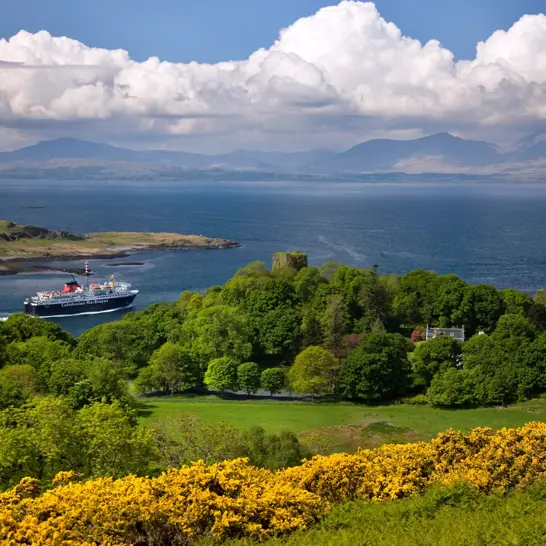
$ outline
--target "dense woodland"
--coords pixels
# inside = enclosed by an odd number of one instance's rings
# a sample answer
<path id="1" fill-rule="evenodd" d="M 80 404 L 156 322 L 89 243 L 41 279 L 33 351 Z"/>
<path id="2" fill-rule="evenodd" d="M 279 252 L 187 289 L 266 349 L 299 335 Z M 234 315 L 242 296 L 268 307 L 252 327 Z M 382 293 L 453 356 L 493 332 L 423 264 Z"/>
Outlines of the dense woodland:
<path id="1" fill-rule="evenodd" d="M 213 286 L 203 293 L 183 292 L 176 302 L 159 304 L 88 330 L 76 340 L 53 323 L 23 315 L 12 315 L 0 327 L 0 486 L 5 487 L 28 475 L 48 481 L 60 470 L 74 470 L 84 476 L 148 474 L 198 458 L 211 462 L 247 455 L 253 464 L 273 469 L 293 465 L 317 448 L 303 445 L 293 434 L 269 435 L 259 428 L 243 433 L 228 426 L 197 423 L 185 416 L 149 428 L 137 427 L 138 395 L 169 394 L 190 390 L 196 393 L 238 391 L 251 395 L 261 389 L 270 393 L 295 393 L 312 397 L 329 397 L 373 404 L 400 401 L 444 407 L 509 404 L 546 392 L 546 292 L 540 291 L 534 298 L 512 289 L 500 290 L 488 285 L 471 285 L 456 276 L 418 270 L 400 276 L 379 274 L 377 269 L 358 269 L 331 262 L 319 267 L 276 267 L 271 270 L 257 261 L 240 270 L 222 286 Z M 425 325 L 466 327 L 467 342 L 461 344 L 448 336 L 423 342 Z"/>

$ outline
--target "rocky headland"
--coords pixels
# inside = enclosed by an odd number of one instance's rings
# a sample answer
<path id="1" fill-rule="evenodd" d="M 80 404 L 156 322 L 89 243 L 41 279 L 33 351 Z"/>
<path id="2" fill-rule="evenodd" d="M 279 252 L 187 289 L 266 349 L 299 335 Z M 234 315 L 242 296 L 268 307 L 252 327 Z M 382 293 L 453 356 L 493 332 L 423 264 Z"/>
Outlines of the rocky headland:
<path id="1" fill-rule="evenodd" d="M 233 248 L 240 246 L 238 242 L 228 239 L 207 237 L 203 235 L 186 235 L 175 233 L 133 232 L 100 232 L 81 235 L 62 230 L 51 230 L 35 226 L 0 220 L 0 274 L 14 274 L 22 272 L 57 271 L 79 273 L 80 270 L 34 264 L 29 262 L 47 262 L 70 261 L 85 259 L 100 259 L 123 258 L 137 252 L 187 250 L 213 250 Z"/>

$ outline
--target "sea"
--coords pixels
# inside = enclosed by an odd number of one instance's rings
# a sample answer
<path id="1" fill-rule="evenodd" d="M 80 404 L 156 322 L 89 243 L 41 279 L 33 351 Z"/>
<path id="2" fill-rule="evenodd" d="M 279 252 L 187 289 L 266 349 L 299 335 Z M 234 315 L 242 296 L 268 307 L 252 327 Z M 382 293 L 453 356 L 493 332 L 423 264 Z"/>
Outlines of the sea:
<path id="1" fill-rule="evenodd" d="M 241 243 L 240 249 L 204 250 L 138 253 L 122 259 L 88 261 L 100 281 L 114 273 L 120 279 L 130 281 L 140 292 L 135 302 L 135 311 L 156 302 L 175 301 L 183 290 L 199 291 L 225 282 L 240 268 L 253 261 L 270 263 L 273 252 L 297 249 L 307 253 L 310 264 L 317 265 L 333 260 L 357 267 L 379 266 L 380 274 L 401 273 L 418 268 L 457 274 L 471 283 L 488 283 L 500 288 L 512 287 L 532 294 L 546 286 L 546 183 L 465 181 L 461 182 L 429 181 L 371 182 L 307 181 L 303 182 L 105 181 L 84 181 L 0 180 L 0 218 L 79 233 L 111 231 L 175 232 L 233 239 Z M 39 291 L 61 288 L 69 276 L 63 272 L 0 276 L 0 318 L 21 311 L 24 298 Z M 102 322 L 121 318 L 124 312 L 55 319 L 63 328 L 75 335 Z M 62 262 L 65 267 L 83 267 L 81 262 Z M 111 265 L 138 262 L 143 265 Z"/>

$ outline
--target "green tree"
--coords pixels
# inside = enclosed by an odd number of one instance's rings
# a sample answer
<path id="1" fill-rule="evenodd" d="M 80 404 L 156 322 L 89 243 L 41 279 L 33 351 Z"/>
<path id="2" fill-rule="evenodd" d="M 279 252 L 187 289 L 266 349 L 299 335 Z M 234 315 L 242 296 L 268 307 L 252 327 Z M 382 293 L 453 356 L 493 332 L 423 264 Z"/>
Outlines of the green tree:
<path id="1" fill-rule="evenodd" d="M 324 346 L 332 352 L 338 358 L 343 348 L 343 336 L 347 331 L 349 323 L 349 316 L 346 305 L 343 301 L 341 296 L 336 295 L 330 297 L 326 306 L 320 318 L 320 322 L 324 338 Z"/>
<path id="2" fill-rule="evenodd" d="M 525 366 L 526 371 L 521 378 L 521 382 L 519 386 L 518 399 L 522 399 L 529 398 L 539 393 L 546 391 L 546 334 L 540 333 L 530 344 L 521 343 L 518 358 L 519 362 Z"/>
<path id="3" fill-rule="evenodd" d="M 174 468 L 200 460 L 209 465 L 231 459 L 248 456 L 240 432 L 232 426 L 224 423 L 212 423 L 192 415 L 178 414 L 171 417 L 162 419 L 153 425 L 151 430 L 154 443 L 158 450 L 160 467 L 165 469 Z"/>
<path id="4" fill-rule="evenodd" d="M 199 367 L 199 363 L 195 361 L 192 355 L 182 347 L 171 342 L 167 342 L 153 353 L 148 367 L 141 370 L 137 379 L 137 384 L 144 388 L 144 392 L 150 389 L 150 381 L 155 389 L 170 393 L 186 389 L 195 386 L 201 382 L 201 373 Z"/>
<path id="5" fill-rule="evenodd" d="M 127 320 L 122 320 L 114 322 L 105 323 L 87 330 L 78 339 L 77 356 L 84 358 L 92 356 L 122 363 L 126 368 L 135 370 L 146 365 L 153 351 L 153 343 L 151 346 L 146 343 L 146 339 L 142 337 L 142 329 L 135 321 Z"/>
<path id="6" fill-rule="evenodd" d="M 331 281 L 334 276 L 336 272 L 342 265 L 337 262 L 333 261 L 329 261 L 324 263 L 324 264 L 320 266 L 319 270 L 322 276 L 329 282 Z"/>
<path id="7" fill-rule="evenodd" d="M 69 404 L 61 398 L 46 397 L 41 399 L 34 399 L 27 407 L 15 410 L 11 409 L 0 413 L 0 487 L 7 487 L 13 485 L 26 476 L 43 480 L 46 484 L 58 472 L 62 470 L 78 469 L 80 462 L 80 442 L 74 431 L 72 410 Z"/>
<path id="8" fill-rule="evenodd" d="M 86 375 L 93 386 L 95 396 L 104 403 L 111 403 L 115 401 L 125 404 L 129 404 L 130 398 L 127 388 L 126 377 L 126 368 L 119 362 L 114 362 L 101 358 L 96 358 L 85 361 L 85 369 Z"/>
<path id="9" fill-rule="evenodd" d="M 496 368 L 502 359 L 502 352 L 499 351 L 500 345 L 488 335 L 475 335 L 464 343 L 462 347 L 463 368 L 468 369 L 483 365 L 491 369 Z"/>
<path id="10" fill-rule="evenodd" d="M 210 361 L 204 379 L 205 384 L 208 388 L 216 390 L 222 393 L 226 390 L 234 391 L 238 389 L 238 365 L 236 361 L 228 357 L 222 357 Z"/>
<path id="11" fill-rule="evenodd" d="M 399 328 L 400 324 L 400 317 L 397 317 L 394 311 L 394 301 L 398 288 L 398 275 L 391 274 L 387 275 L 378 276 L 378 281 L 385 297 L 386 313 L 385 323 L 389 325 L 390 328 L 395 329 Z"/>
<path id="12" fill-rule="evenodd" d="M 339 365 L 337 359 L 328 351 L 322 347 L 312 346 L 305 349 L 297 356 L 293 365 L 288 372 L 288 377 L 294 391 L 298 393 L 310 393 L 314 395 L 328 394 L 333 392 L 334 388 L 336 375 Z"/>
<path id="13" fill-rule="evenodd" d="M 119 478 L 131 474 L 144 475 L 148 472 L 150 462 L 157 456 L 151 433 L 148 429 L 134 426 L 134 420 L 118 402 L 111 404 L 98 403 L 83 408 L 77 412 L 75 424 L 81 441 L 82 469 L 84 475 L 91 477 L 105 476 Z"/>
<path id="14" fill-rule="evenodd" d="M 494 404 L 498 405 L 517 400 L 523 400 L 538 389 L 540 384 L 541 370 L 537 367 L 535 358 L 538 354 L 538 345 L 533 347 L 533 343 L 527 337 L 508 337 L 495 333 L 490 336 L 475 336 L 463 345 L 463 368 L 470 373 L 473 380 L 472 387 L 472 398 L 474 403 L 481 404 Z M 515 317 L 510 314 L 509 318 Z M 515 316 L 519 319 L 525 319 Z"/>
<path id="15" fill-rule="evenodd" d="M 522 338 L 530 340 L 534 339 L 537 333 L 535 327 L 528 321 L 526 317 L 519 314 L 508 314 L 501 316 L 492 335 L 493 339 Z"/>
<path id="16" fill-rule="evenodd" d="M 330 284 L 341 294 L 349 316 L 358 323 L 358 329 L 364 331 L 370 331 L 373 323 L 377 320 L 383 321 L 386 317 L 388 310 L 388 297 L 374 270 L 366 269 L 360 269 L 344 266 L 340 266 L 335 273 Z"/>
<path id="17" fill-rule="evenodd" d="M 240 364 L 237 370 L 238 382 L 238 387 L 249 395 L 258 391 L 260 387 L 261 375 L 260 368 L 256 363 L 250 362 Z"/>
<path id="18" fill-rule="evenodd" d="M 439 372 L 451 368 L 455 368 L 459 365 L 461 357 L 461 344 L 456 340 L 448 336 L 441 336 L 419 345 L 412 354 L 413 371 L 417 378 L 419 383 L 426 387 L 430 386 L 433 377 Z"/>
<path id="19" fill-rule="evenodd" d="M 343 295 L 340 291 L 339 287 L 335 286 L 332 284 L 321 284 L 317 289 L 312 305 L 315 312 L 317 316 L 321 316 L 330 301 L 331 301 L 332 297 L 339 297 L 343 298 Z"/>
<path id="20" fill-rule="evenodd" d="M 462 304 L 462 308 L 465 315 L 465 324 L 470 334 L 483 330 L 488 333 L 493 331 L 499 319 L 505 313 L 505 304 L 500 294 L 493 286 L 483 285 L 469 285 L 465 290 L 465 295 Z"/>
<path id="21" fill-rule="evenodd" d="M 202 309 L 193 320 L 186 321 L 183 327 L 183 338 L 184 342 L 192 345 L 193 350 L 202 355 L 207 361 L 225 356 L 239 361 L 248 359 L 252 353 L 253 349 L 252 343 L 253 333 L 248 317 L 237 308 L 224 305 L 218 305 Z"/>
<path id="22" fill-rule="evenodd" d="M 51 374 L 51 367 L 54 362 L 68 358 L 71 356 L 72 347 L 66 342 L 61 340 L 51 340 L 45 336 L 35 336 L 23 342 L 14 342 L 8 345 L 7 350 L 7 356 L 10 364 L 27 365 L 33 366 L 36 370 L 41 383 L 42 390 L 46 390 L 49 378 Z"/>
<path id="23" fill-rule="evenodd" d="M 433 315 L 432 322 L 441 327 L 461 327 L 465 322 L 465 315 L 463 311 L 462 305 L 467 287 L 467 283 L 460 279 L 455 274 L 439 276 L 437 282 L 437 296 L 433 306 Z"/>
<path id="24" fill-rule="evenodd" d="M 524 317 L 527 317 L 533 304 L 533 299 L 528 295 L 514 289 L 505 289 L 501 291 L 501 296 L 504 302 L 506 313 L 509 314 L 520 315 Z"/>
<path id="25" fill-rule="evenodd" d="M 67 394 L 67 399 L 73 409 L 80 409 L 96 402 L 100 402 L 100 398 L 96 391 L 95 387 L 91 381 L 87 378 L 85 378 L 73 385 L 69 390 Z"/>
<path id="26" fill-rule="evenodd" d="M 181 310 L 186 321 L 189 318 L 194 318 L 203 307 L 203 295 L 189 291 L 184 291 L 180 296 L 177 302 L 177 305 Z"/>
<path id="27" fill-rule="evenodd" d="M 55 397 L 46 397 L 32 400 L 25 408 L 0 412 L 0 482 L 4 487 L 15 483 L 22 477 L 27 476 L 39 479 L 47 486 L 55 474 L 63 470 L 72 470 L 86 478 L 91 477 L 108 476 L 120 478 L 129 474 L 145 475 L 158 456 L 149 431 L 144 428 L 136 427 L 136 420 L 119 404 L 94 404 L 79 411 L 74 411 L 68 399 Z"/>
<path id="28" fill-rule="evenodd" d="M 291 308 L 281 307 L 268 312 L 263 316 L 256 319 L 255 324 L 257 328 L 260 347 L 264 354 L 277 356 L 283 362 L 288 361 L 292 359 L 300 344 L 301 340 L 301 319 L 299 313 Z"/>
<path id="29" fill-rule="evenodd" d="M 0 409 L 12 406 L 19 406 L 25 403 L 29 399 L 40 392 L 40 383 L 38 375 L 35 369 L 29 365 L 8 365 L 0 369 Z"/>
<path id="30" fill-rule="evenodd" d="M 407 354 L 413 349 L 413 344 L 399 334 L 373 333 L 365 337 L 358 348 L 350 352 L 340 369 L 339 386 L 341 394 L 346 398 L 359 399 L 375 402 L 389 400 L 404 394 L 410 385 L 410 379 L 411 367 L 409 363 Z"/>
<path id="31" fill-rule="evenodd" d="M 303 308 L 301 328 L 302 338 L 302 346 L 320 345 L 323 341 L 324 337 L 319 319 L 319 315 L 312 305 L 308 305 Z"/>
<path id="32" fill-rule="evenodd" d="M 47 338 L 52 341 L 60 340 L 68 343 L 73 346 L 76 344 L 75 339 L 62 329 L 57 324 L 21 313 L 17 313 L 9 316 L 2 324 L 2 335 L 6 338 L 8 342 L 23 342 L 27 341 L 33 337 L 42 336 Z"/>
<path id="33" fill-rule="evenodd" d="M 247 293 L 245 300 L 242 302 L 242 306 L 247 313 L 252 317 L 259 317 L 263 316 L 269 312 L 282 308 L 295 308 L 298 302 L 296 293 L 291 283 L 287 279 L 273 277 L 275 278 L 261 278 L 251 291 Z"/>
<path id="34" fill-rule="evenodd" d="M 531 323 L 542 330 L 546 328 L 546 290 L 539 290 L 533 299 L 533 302 L 529 311 L 529 319 Z"/>
<path id="35" fill-rule="evenodd" d="M 159 376 L 157 368 L 150 366 L 141 369 L 135 381 L 136 391 L 140 394 L 147 394 L 159 392 L 164 390 L 164 385 Z"/>
<path id="36" fill-rule="evenodd" d="M 285 371 L 281 368 L 268 368 L 262 371 L 261 376 L 261 385 L 264 390 L 270 392 L 271 396 L 281 393 L 284 387 L 285 383 Z"/>
<path id="37" fill-rule="evenodd" d="M 378 323 L 383 324 L 387 322 L 389 314 L 390 301 L 388 292 L 378 276 L 373 270 L 361 270 L 359 277 L 353 285 L 352 289 L 355 295 L 354 301 L 355 301 L 357 312 L 355 316 L 356 321 L 355 326 L 358 331 L 367 332 L 371 331 L 376 328 Z"/>
<path id="38" fill-rule="evenodd" d="M 435 375 L 427 392 L 427 401 L 431 406 L 447 407 L 466 406 L 475 402 L 474 395 L 474 380 L 472 376 L 474 372 L 466 370 L 459 370 L 454 368 L 450 368 L 439 372 Z"/>
<path id="39" fill-rule="evenodd" d="M 74 386 L 76 384 L 86 378 L 84 365 L 78 360 L 70 358 L 53 361 L 50 366 L 50 374 L 47 380 L 47 387 L 49 392 L 55 395 L 67 395 Z"/>
<path id="40" fill-rule="evenodd" d="M 53 397 L 47 397 L 40 399 L 35 399 L 25 413 L 25 418 L 19 421 L 19 426 L 26 426 L 30 428 L 31 441 L 34 445 L 32 450 L 38 455 L 35 464 L 37 474 L 33 476 L 41 480 L 49 480 L 57 473 L 63 470 L 77 469 L 81 463 L 82 454 L 80 450 L 79 438 L 74 425 L 74 413 L 65 400 Z"/>
<path id="41" fill-rule="evenodd" d="M 260 282 L 260 277 L 251 275 L 247 276 L 243 275 L 239 276 L 236 275 L 225 283 L 222 289 L 221 295 L 221 299 L 224 304 L 233 307 L 237 307 L 243 309 L 248 294 L 259 286 Z"/>
<path id="42" fill-rule="evenodd" d="M 262 261 L 255 261 L 250 263 L 246 266 L 236 271 L 234 278 L 245 277 L 269 277 L 273 274 L 268 269 L 266 264 Z"/>
<path id="43" fill-rule="evenodd" d="M 279 434 L 267 434 L 262 427 L 256 426 L 242 433 L 242 439 L 244 444 L 245 454 L 249 459 L 250 463 L 255 466 L 276 470 L 294 466 L 300 465 L 303 459 L 311 457 L 311 452 L 301 444 L 296 436 L 291 431 L 283 431 Z"/>
<path id="44" fill-rule="evenodd" d="M 399 318 L 402 324 L 411 327 L 421 326 L 427 324 L 431 319 L 433 310 L 437 295 L 437 275 L 433 272 L 422 270 L 414 270 L 398 278 L 397 291 L 394 297 L 393 305 L 394 311 Z"/>
<path id="45" fill-rule="evenodd" d="M 156 350 L 160 348 L 166 341 L 172 341 L 177 340 L 180 336 L 180 331 L 185 318 L 186 314 L 180 306 L 175 303 L 157 303 L 149 306 L 145 309 L 136 313 L 128 313 L 123 319 L 123 321 L 132 323 L 135 329 L 134 334 L 139 338 L 139 346 L 148 357 Z M 139 366 L 143 363 L 139 361 Z"/>
<path id="46" fill-rule="evenodd" d="M 326 279 L 322 276 L 318 268 L 314 267 L 307 267 L 300 270 L 296 275 L 293 282 L 297 295 L 303 303 L 311 303 L 319 286 L 327 283 Z"/>
<path id="47" fill-rule="evenodd" d="M 0 328 L 0 368 L 1 368 L 6 364 L 8 363 L 7 349 L 8 345 L 7 339 L 2 335 L 2 332 Z"/>

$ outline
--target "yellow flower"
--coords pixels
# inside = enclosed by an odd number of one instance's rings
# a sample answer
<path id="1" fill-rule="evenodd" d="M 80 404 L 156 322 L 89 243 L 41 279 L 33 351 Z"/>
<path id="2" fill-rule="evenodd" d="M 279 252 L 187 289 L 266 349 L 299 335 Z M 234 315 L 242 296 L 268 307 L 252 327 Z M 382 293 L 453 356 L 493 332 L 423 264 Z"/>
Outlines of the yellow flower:
<path id="1" fill-rule="evenodd" d="M 485 491 L 522 487 L 546 476 L 546 423 L 531 423 L 518 429 L 503 429 L 495 433 L 491 429 L 479 428 L 466 435 L 449 430 L 428 443 L 386 445 L 374 450 L 363 450 L 356 453 L 316 457 L 295 468 L 274 472 L 250 466 L 245 458 L 207 466 L 202 462 L 169 471 L 154 479 L 131 476 L 118 480 L 103 478 L 81 483 L 73 472 L 62 472 L 54 478 L 55 488 L 40 494 L 38 480 L 25 478 L 15 488 L 0 495 L 0 544 L 89 545 L 98 544 L 116 546 L 143 541 L 151 543 L 188 543 L 207 535 L 222 540 L 232 537 L 247 537 L 258 540 L 307 528 L 327 513 L 331 503 L 360 498 L 374 502 L 398 498 L 418 493 L 432 483 L 453 483 L 462 479 Z"/>

